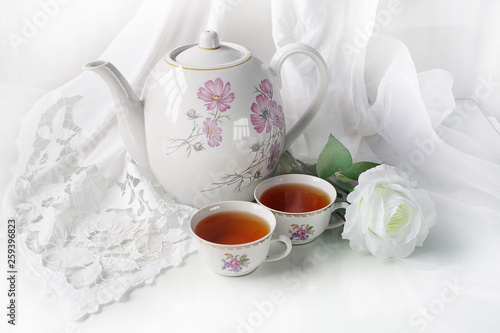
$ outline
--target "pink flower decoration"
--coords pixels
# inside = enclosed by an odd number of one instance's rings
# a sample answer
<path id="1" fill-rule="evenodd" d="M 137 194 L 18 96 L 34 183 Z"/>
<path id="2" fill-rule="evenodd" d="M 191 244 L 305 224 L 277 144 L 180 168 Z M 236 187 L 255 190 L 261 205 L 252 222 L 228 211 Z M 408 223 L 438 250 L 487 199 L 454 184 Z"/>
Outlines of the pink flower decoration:
<path id="1" fill-rule="evenodd" d="M 297 238 L 301 239 L 305 239 L 307 234 L 307 230 L 303 229 L 300 229 L 296 231 L 294 235 Z"/>
<path id="2" fill-rule="evenodd" d="M 219 145 L 222 140 L 222 135 L 221 137 L 222 130 L 218 125 L 217 121 L 206 117 L 206 121 L 203 122 L 203 131 L 206 135 L 208 142 L 209 147 L 214 147 L 219 146 Z"/>
<path id="3" fill-rule="evenodd" d="M 258 133 L 262 133 L 265 128 L 267 134 L 269 133 L 272 127 L 270 121 L 269 116 L 269 112 L 271 108 L 271 100 L 266 96 L 261 94 L 256 97 L 257 103 L 253 103 L 251 107 L 251 111 L 255 114 L 251 114 L 251 121 L 254 126 L 254 128 Z"/>
<path id="4" fill-rule="evenodd" d="M 259 85 L 260 90 L 265 93 L 269 95 L 272 95 L 273 91 L 273 87 L 271 83 L 270 83 L 268 79 L 265 79 L 264 81 L 263 79 Z"/>
<path id="5" fill-rule="evenodd" d="M 284 115 L 282 111 L 282 107 L 279 105 L 274 101 L 273 101 L 271 106 L 270 113 L 270 118 L 272 122 L 273 125 L 279 128 L 279 130 L 282 130 L 284 125 Z"/>
<path id="6" fill-rule="evenodd" d="M 270 155 L 268 161 L 267 169 L 269 170 L 273 169 L 275 165 L 280 153 L 280 149 L 278 140 L 274 140 L 276 141 L 271 145 L 270 151 Z"/>
<path id="7" fill-rule="evenodd" d="M 207 110 L 212 110 L 216 108 L 220 111 L 223 112 L 230 108 L 229 103 L 233 102 L 235 98 L 233 93 L 229 93 L 231 86 L 229 82 L 224 85 L 223 81 L 219 77 L 214 81 L 210 80 L 205 83 L 205 88 L 200 87 L 197 94 L 198 98 L 206 102 L 205 106 L 207 107 Z"/>
<path id="8" fill-rule="evenodd" d="M 234 259 L 229 262 L 229 267 L 234 271 L 238 271 L 240 270 L 241 262 L 240 260 Z"/>

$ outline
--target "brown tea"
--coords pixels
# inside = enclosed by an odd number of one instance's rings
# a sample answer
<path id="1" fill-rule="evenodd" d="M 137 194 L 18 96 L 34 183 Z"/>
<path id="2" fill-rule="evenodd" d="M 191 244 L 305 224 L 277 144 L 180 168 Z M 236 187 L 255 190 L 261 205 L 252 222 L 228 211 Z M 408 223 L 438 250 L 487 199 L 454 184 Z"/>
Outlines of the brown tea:
<path id="1" fill-rule="evenodd" d="M 270 231 L 270 227 L 264 219 L 254 214 L 243 212 L 219 212 L 202 219 L 196 226 L 194 232 L 203 239 L 213 243 L 231 245 L 248 243 L 259 239 L 267 235 Z"/>
<path id="2" fill-rule="evenodd" d="M 310 185 L 294 183 L 290 183 L 288 184 L 281 184 L 272 187 L 263 192 L 259 199 L 260 202 L 267 207 L 279 211 L 293 213 L 301 213 L 314 211 L 328 206 L 331 202 L 329 195 L 322 190 Z"/>

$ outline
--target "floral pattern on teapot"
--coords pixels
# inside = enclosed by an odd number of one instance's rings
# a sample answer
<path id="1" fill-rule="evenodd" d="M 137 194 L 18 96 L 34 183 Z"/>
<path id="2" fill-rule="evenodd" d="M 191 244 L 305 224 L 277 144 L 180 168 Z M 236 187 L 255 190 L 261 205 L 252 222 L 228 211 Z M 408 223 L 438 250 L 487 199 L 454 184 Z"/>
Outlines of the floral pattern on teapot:
<path id="1" fill-rule="evenodd" d="M 280 155 L 280 140 L 284 135 L 285 126 L 283 109 L 273 98 L 274 88 L 268 79 L 263 79 L 255 89 L 256 97 L 250 108 L 251 112 L 250 121 L 256 133 L 265 135 L 264 141 L 253 142 L 248 148 L 253 157 L 249 165 L 242 171 L 223 175 L 219 182 L 212 183 L 212 188 L 205 191 L 214 190 L 224 186 L 234 185 L 236 191 L 240 191 L 243 184 L 249 184 L 258 179 L 264 174 L 263 170 L 269 171 L 274 168 Z M 167 154 L 171 154 L 185 147 L 188 159 L 193 151 L 198 153 L 204 150 L 216 148 L 221 144 L 224 136 L 222 126 L 225 120 L 230 120 L 230 113 L 231 103 L 236 99 L 235 95 L 231 90 L 231 85 L 228 81 L 225 85 L 221 77 L 205 82 L 203 86 L 198 88 L 197 97 L 203 101 L 209 116 L 202 116 L 194 108 L 185 113 L 187 120 L 192 122 L 191 132 L 184 138 L 177 137 L 171 140 Z"/>
<path id="2" fill-rule="evenodd" d="M 211 117 L 206 117 L 201 126 L 198 118 L 202 118 L 195 109 L 190 109 L 186 114 L 188 120 L 193 122 L 192 130 L 186 138 L 176 138 L 171 140 L 172 144 L 167 147 L 170 151 L 166 154 L 171 154 L 181 148 L 185 148 L 187 152 L 188 159 L 192 151 L 198 152 L 206 149 L 204 143 L 211 147 L 218 147 L 222 141 L 222 128 L 218 126 L 223 123 L 224 118 L 230 119 L 228 115 L 224 114 L 231 107 L 230 103 L 234 101 L 235 97 L 234 93 L 230 92 L 231 86 L 229 82 L 225 84 L 219 77 L 214 81 L 210 80 L 205 83 L 204 87 L 200 87 L 197 94 L 198 98 L 205 102 L 205 105 Z M 202 141 L 205 135 L 206 142 Z"/>

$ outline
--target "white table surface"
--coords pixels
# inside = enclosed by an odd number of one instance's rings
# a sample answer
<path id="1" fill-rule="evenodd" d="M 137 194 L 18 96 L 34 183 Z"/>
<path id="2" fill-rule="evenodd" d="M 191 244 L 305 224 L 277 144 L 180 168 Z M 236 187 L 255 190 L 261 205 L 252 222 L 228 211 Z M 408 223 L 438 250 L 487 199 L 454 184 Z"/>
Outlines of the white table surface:
<path id="1" fill-rule="evenodd" d="M 247 276 L 233 278 L 217 275 L 205 267 L 196 253 L 187 256 L 180 267 L 164 270 L 151 285 L 142 286 L 133 290 L 121 301 L 104 306 L 100 311 L 76 322 L 69 321 L 64 317 L 65 310 L 58 300 L 43 293 L 44 282 L 32 272 L 21 253 L 18 253 L 17 298 L 17 326 L 8 325 L 6 317 L 7 283 L 5 278 L 0 279 L 0 291 L 3 311 L 0 322 L 1 332 L 289 332 L 421 332 L 498 332 L 500 328 L 500 248 L 497 241 L 500 237 L 499 212 L 485 211 L 483 216 L 470 216 L 466 206 L 450 202 L 422 248 L 418 248 L 408 259 L 380 261 L 369 255 L 361 255 L 351 250 L 347 241 L 340 238 L 341 229 L 327 231 L 312 243 L 294 247 L 290 255 L 281 261 L 264 264 Z M 39 90 L 23 91 L 23 99 L 15 98 L 19 91 L 16 87 L 2 87 L 0 96 L 2 117 L 3 157 L 0 181 L 2 197 L 9 180 L 8 168 L 16 159 L 14 144 L 21 117 L 44 92 Z M 2 211 L 0 233 L 1 253 L 6 253 L 6 217 Z M 2 255 L 2 275 L 6 274 L 6 255 Z"/>

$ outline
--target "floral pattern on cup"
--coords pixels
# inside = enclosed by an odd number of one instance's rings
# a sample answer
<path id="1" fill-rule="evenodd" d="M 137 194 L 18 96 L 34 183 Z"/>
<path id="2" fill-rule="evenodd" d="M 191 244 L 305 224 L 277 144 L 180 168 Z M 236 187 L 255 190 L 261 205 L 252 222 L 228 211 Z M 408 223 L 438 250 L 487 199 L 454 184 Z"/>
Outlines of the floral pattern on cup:
<path id="1" fill-rule="evenodd" d="M 256 133 L 264 137 L 248 146 L 249 152 L 253 158 L 249 165 L 241 171 L 223 175 L 219 181 L 213 183 L 207 191 L 215 190 L 224 186 L 234 186 L 236 191 L 241 191 L 241 186 L 250 184 L 274 168 L 280 155 L 280 143 L 284 134 L 284 116 L 282 107 L 274 99 L 274 89 L 269 79 L 263 79 L 255 90 L 257 95 L 250 108 L 251 112 L 250 121 Z M 224 141 L 223 126 L 225 120 L 230 120 L 230 113 L 231 103 L 235 101 L 235 93 L 231 91 L 230 81 L 225 83 L 220 77 L 214 80 L 209 80 L 199 87 L 197 93 L 197 98 L 203 101 L 208 116 L 200 113 L 195 109 L 189 109 L 185 114 L 188 121 L 193 122 L 189 135 L 183 138 L 177 137 L 171 140 L 171 144 L 167 146 L 167 154 L 171 154 L 182 148 L 186 150 L 188 159 L 193 152 L 199 153 L 208 149 L 217 148 Z"/>
<path id="2" fill-rule="evenodd" d="M 297 224 L 291 224 L 292 230 L 289 230 L 289 233 L 291 233 L 291 237 L 289 238 L 293 241 L 294 240 L 298 240 L 303 241 L 307 240 L 310 236 L 314 235 L 315 230 L 313 230 L 313 226 L 309 226 L 309 224 L 303 224 L 300 226 Z"/>
<path id="3" fill-rule="evenodd" d="M 250 259 L 247 256 L 247 254 L 239 255 L 234 256 L 234 255 L 230 253 L 226 253 L 225 255 L 225 259 L 222 259 L 223 263 L 222 270 L 226 270 L 231 271 L 237 273 L 248 267 Z"/>

